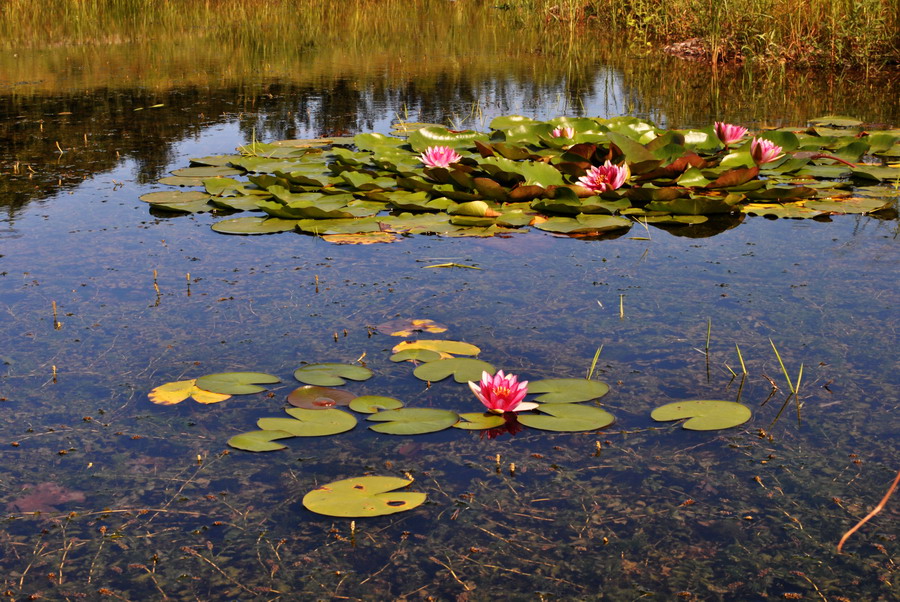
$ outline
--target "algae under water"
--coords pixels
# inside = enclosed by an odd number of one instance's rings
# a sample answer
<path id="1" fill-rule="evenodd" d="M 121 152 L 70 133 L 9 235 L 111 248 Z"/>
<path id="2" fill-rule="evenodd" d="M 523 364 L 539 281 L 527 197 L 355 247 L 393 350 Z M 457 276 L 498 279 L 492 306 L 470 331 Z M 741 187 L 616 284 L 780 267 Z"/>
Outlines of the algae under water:
<path id="1" fill-rule="evenodd" d="M 566 75 L 545 83 L 488 77 L 475 88 L 452 76 L 417 96 L 414 76 L 400 95 L 390 80 L 333 74 L 313 82 L 232 83 L 222 87 L 127 88 L 3 93 L 4 216 L 0 244 L 0 499 L 5 509 L 0 536 L 2 585 L 15 596 L 80 597 L 443 599 L 631 599 L 648 596 L 727 600 L 805 598 L 888 600 L 898 596 L 895 499 L 836 555 L 835 544 L 880 499 L 897 470 L 897 215 L 834 216 L 830 221 L 744 218 L 740 228 L 650 230 L 602 240 L 574 240 L 530 230 L 508 238 L 462 239 L 416 236 L 391 245 L 339 246 L 301 235 L 228 238 L 210 231 L 210 215 L 150 216 L 138 197 L 191 157 L 227 152 L 252 140 L 387 130 L 404 107 L 419 121 L 450 121 L 489 90 L 505 90 L 469 119 L 519 111 L 541 119 L 563 112 L 555 101 Z M 464 385 L 444 381 L 427 385 L 387 357 L 398 339 L 376 328 L 399 318 L 431 319 L 447 326 L 446 338 L 477 344 L 490 364 L 531 379 L 584 376 L 600 344 L 604 345 L 593 376 L 611 385 L 601 404 L 618 418 L 613 427 L 582 435 L 527 431 L 494 437 L 454 430 L 414 437 L 390 437 L 359 427 L 329 438 L 289 441 L 285 451 L 254 455 L 226 449 L 226 439 L 281 411 L 300 362 L 364 362 L 375 376 L 343 387 L 361 395 L 391 395 L 412 405 L 475 412 L 480 404 Z M 365 474 L 409 475 L 428 501 L 407 513 L 352 522 L 311 514 L 300 501 L 319 484 Z M 628 69 L 597 66 L 578 112 L 593 115 L 631 112 L 675 126 L 764 120 L 763 109 L 725 104 L 680 113 L 639 85 L 626 92 Z M 146 395 L 163 382 L 234 370 L 262 371 L 282 378 L 265 393 L 238 396 L 214 405 L 155 406 Z M 750 423 L 722 432 L 691 432 L 649 419 L 651 409 L 678 399 L 739 399 L 754 410 Z M 773 425 L 787 392 L 769 338 L 776 343 L 792 378 L 805 365 L 799 414 L 793 401 Z M 891 107 L 877 103 L 845 108 L 864 120 L 895 119 Z M 815 104 L 801 115 L 769 112 L 793 126 L 824 112 Z M 740 366 L 734 345 L 739 343 L 748 373 L 744 382 L 726 369 Z M 482 269 L 424 268 L 449 262 Z M 632 94 L 643 103 L 636 109 L 618 101 Z M 709 358 L 703 352 L 710 322 Z"/>

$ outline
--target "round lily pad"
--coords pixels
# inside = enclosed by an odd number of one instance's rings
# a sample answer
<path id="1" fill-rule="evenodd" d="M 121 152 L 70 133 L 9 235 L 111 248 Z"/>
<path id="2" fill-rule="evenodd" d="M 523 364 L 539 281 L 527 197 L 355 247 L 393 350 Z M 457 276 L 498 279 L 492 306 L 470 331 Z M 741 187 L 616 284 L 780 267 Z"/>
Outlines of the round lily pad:
<path id="1" fill-rule="evenodd" d="M 395 346 L 392 350 L 395 353 L 408 349 L 422 349 L 434 351 L 442 354 L 475 356 L 479 354 L 481 350 L 476 346 L 465 342 L 446 340 L 419 340 L 417 341 L 404 341 Z"/>
<path id="2" fill-rule="evenodd" d="M 171 174 L 175 176 L 188 177 L 207 178 L 221 176 L 228 176 L 239 175 L 243 173 L 242 171 L 231 167 L 223 166 L 202 166 L 198 167 L 190 167 L 173 170 Z"/>
<path id="3" fill-rule="evenodd" d="M 492 375 L 496 370 L 492 365 L 484 361 L 472 358 L 453 358 L 433 361 L 421 364 L 414 371 L 414 375 L 421 380 L 432 382 L 436 382 L 453 375 L 456 382 L 461 383 L 480 380 L 484 371 Z"/>
<path id="4" fill-rule="evenodd" d="M 435 351 L 424 349 L 405 349 L 390 356 L 390 360 L 394 362 L 409 361 L 431 362 L 442 358 L 441 354 Z"/>
<path id="5" fill-rule="evenodd" d="M 320 410 L 314 410 L 302 408 L 289 408 L 285 411 L 293 418 L 268 417 L 257 420 L 257 426 L 262 430 L 283 431 L 294 436 L 309 437 L 333 435 L 351 430 L 356 426 L 357 420 L 353 415 L 345 411 L 332 408 Z"/>
<path id="6" fill-rule="evenodd" d="M 233 437 L 228 440 L 227 444 L 232 447 L 246 451 L 259 452 L 282 450 L 287 447 L 283 445 L 272 441 L 292 437 L 295 435 L 282 431 L 274 430 L 259 430 L 240 434 Z"/>
<path id="7" fill-rule="evenodd" d="M 398 409 L 381 411 L 368 417 L 369 421 L 379 422 L 383 424 L 371 425 L 370 429 L 380 433 L 396 435 L 413 435 L 430 433 L 440 431 L 453 426 L 458 420 L 458 415 L 452 411 L 430 408 L 402 408 Z"/>
<path id="8" fill-rule="evenodd" d="M 615 420 L 614 416 L 608 412 L 594 406 L 566 403 L 544 403 L 537 409 L 543 414 L 518 414 L 518 423 L 529 427 L 544 430 L 560 432 L 578 432 L 595 430 L 611 425 Z"/>
<path id="9" fill-rule="evenodd" d="M 357 397 L 351 401 L 349 405 L 350 409 L 362 413 L 373 414 L 383 410 L 391 410 L 403 407 L 403 402 L 394 398 L 383 396 L 367 395 L 365 396 Z"/>
<path id="10" fill-rule="evenodd" d="M 216 222 L 210 227 L 217 232 L 227 234 L 243 235 L 276 233 L 294 230 L 298 220 L 293 220 L 277 218 L 249 217 L 239 217 Z"/>
<path id="11" fill-rule="evenodd" d="M 201 389 L 217 393 L 234 395 L 256 393 L 266 390 L 258 384 L 271 384 L 280 382 L 279 378 L 269 374 L 257 372 L 229 372 L 212 374 L 199 377 L 196 381 L 196 386 Z"/>
<path id="12" fill-rule="evenodd" d="M 484 430 L 499 427 L 505 425 L 505 418 L 501 415 L 490 413 L 479 413 L 467 413 L 459 414 L 460 421 L 453 425 L 456 428 L 467 430 Z"/>
<path id="13" fill-rule="evenodd" d="M 201 201 L 206 202 L 211 198 L 207 192 L 195 191 L 165 190 L 145 194 L 138 197 L 141 201 L 153 204 L 162 203 L 171 205 Z"/>
<path id="14" fill-rule="evenodd" d="M 355 394 L 345 390 L 316 386 L 307 385 L 297 388 L 289 394 L 287 400 L 289 404 L 296 407 L 308 409 L 324 409 L 339 406 L 348 406 L 356 398 Z"/>
<path id="15" fill-rule="evenodd" d="M 329 516 L 350 518 L 380 516 L 410 510 L 422 504 L 426 498 L 426 494 L 419 492 L 398 492 L 394 490 L 410 485 L 413 481 L 397 477 L 377 476 L 365 476 L 338 481 L 323 485 L 305 495 L 302 501 L 304 507 L 313 512 Z"/>
<path id="16" fill-rule="evenodd" d="M 294 377 L 301 382 L 312 385 L 327 386 L 337 386 L 345 384 L 347 379 L 358 381 L 368 380 L 374 373 L 367 368 L 357 365 L 333 363 L 319 363 L 303 366 L 295 370 Z"/>
<path id="17" fill-rule="evenodd" d="M 572 403 L 588 401 L 607 395 L 610 387 L 605 383 L 598 381 L 575 378 L 567 379 L 548 379 L 529 382 L 528 393 L 543 393 L 534 400 L 544 403 Z"/>
<path id="18" fill-rule="evenodd" d="M 737 402 L 716 400 L 692 400 L 671 403 L 657 408 L 651 413 L 651 418 L 658 421 L 668 421 L 689 418 L 682 424 L 683 428 L 690 430 L 715 430 L 731 428 L 747 422 L 751 417 L 751 410 L 746 406 Z"/>

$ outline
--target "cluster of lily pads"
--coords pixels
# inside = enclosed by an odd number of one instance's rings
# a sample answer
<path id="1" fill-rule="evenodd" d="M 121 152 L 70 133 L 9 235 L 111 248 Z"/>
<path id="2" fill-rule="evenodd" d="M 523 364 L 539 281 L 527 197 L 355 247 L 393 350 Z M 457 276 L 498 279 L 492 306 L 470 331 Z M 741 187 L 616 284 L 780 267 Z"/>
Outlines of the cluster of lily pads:
<path id="1" fill-rule="evenodd" d="M 340 243 L 392 242 L 402 235 L 422 232 L 447 236 L 490 236 L 528 227 L 573 236 L 591 236 L 628 228 L 634 223 L 683 226 L 705 222 L 708 215 L 736 213 L 783 217 L 806 218 L 835 213 L 866 213 L 891 208 L 890 190 L 881 183 L 900 181 L 900 130 L 863 128 L 861 122 L 840 116 L 812 119 L 810 127 L 766 130 L 751 138 L 744 127 L 718 123 L 701 129 L 667 130 L 635 117 L 585 118 L 560 117 L 544 122 L 516 115 L 494 118 L 488 132 L 456 131 L 434 124 L 399 124 L 391 135 L 363 133 L 350 138 L 256 142 L 237 148 L 238 153 L 191 159 L 191 167 L 175 170 L 160 182 L 180 189 L 147 193 L 140 198 L 156 209 L 177 212 L 263 212 L 264 216 L 235 217 L 213 223 L 214 231 L 230 234 L 254 234 L 299 231 Z"/>

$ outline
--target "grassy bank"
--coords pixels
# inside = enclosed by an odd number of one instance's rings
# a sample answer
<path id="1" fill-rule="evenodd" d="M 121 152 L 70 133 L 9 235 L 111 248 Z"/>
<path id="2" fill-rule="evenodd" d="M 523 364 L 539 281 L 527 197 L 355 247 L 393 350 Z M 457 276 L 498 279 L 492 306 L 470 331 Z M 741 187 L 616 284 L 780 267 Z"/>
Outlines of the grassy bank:
<path id="1" fill-rule="evenodd" d="M 662 47 L 668 45 L 670 52 L 707 61 L 738 61 L 783 62 L 797 65 L 872 66 L 900 65 L 900 5 L 894 0 L 656 0 L 461 0 L 453 4 L 444 0 L 347 0 L 341 3 L 312 0 L 8 0 L 0 4 L 0 48 L 46 47 L 60 45 L 102 44 L 193 35 L 225 40 L 253 40 L 263 46 L 281 38 L 292 39 L 298 49 L 332 43 L 358 44 L 378 37 L 388 22 L 394 36 L 397 23 L 409 23 L 412 39 L 420 39 L 429 28 L 442 28 L 476 8 L 482 20 L 493 22 L 498 31 L 509 31 L 510 21 L 525 28 L 538 29 L 549 23 L 565 24 L 577 31 L 580 46 L 588 38 L 592 44 L 620 46 L 624 42 L 639 41 Z M 504 43 L 504 35 L 496 35 L 484 43 Z"/>

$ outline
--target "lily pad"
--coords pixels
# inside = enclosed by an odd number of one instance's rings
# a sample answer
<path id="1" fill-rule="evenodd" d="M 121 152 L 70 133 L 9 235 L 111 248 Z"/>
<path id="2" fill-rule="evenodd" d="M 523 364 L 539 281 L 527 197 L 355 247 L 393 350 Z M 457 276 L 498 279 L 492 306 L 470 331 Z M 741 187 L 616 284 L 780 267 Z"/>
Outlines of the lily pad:
<path id="1" fill-rule="evenodd" d="M 379 476 L 364 476 L 333 482 L 322 486 L 306 494 L 302 501 L 304 507 L 313 512 L 328 516 L 350 518 L 381 516 L 410 510 L 422 504 L 426 499 L 426 494 L 419 492 L 398 492 L 394 490 L 410 485 L 413 481 L 397 477 Z"/>
<path id="2" fill-rule="evenodd" d="M 456 382 L 461 383 L 480 380 L 483 372 L 494 373 L 495 369 L 492 365 L 484 361 L 472 358 L 453 358 L 449 359 L 442 359 L 422 364 L 414 370 L 414 375 L 421 380 L 432 382 L 436 382 L 453 375 Z"/>
<path id="3" fill-rule="evenodd" d="M 651 418 L 658 421 L 668 421 L 689 418 L 682 425 L 683 429 L 694 430 L 715 430 L 731 428 L 747 422 L 751 416 L 751 410 L 746 406 L 737 402 L 713 400 L 692 400 L 672 403 L 656 408 L 651 414 Z"/>
<path id="4" fill-rule="evenodd" d="M 164 204 L 171 205 L 186 204 L 201 201 L 206 202 L 211 198 L 207 192 L 195 191 L 167 190 L 148 193 L 139 197 L 140 200 L 151 204 Z"/>
<path id="5" fill-rule="evenodd" d="M 348 406 L 356 397 L 356 395 L 346 390 L 317 386 L 307 385 L 296 389 L 289 394 L 287 398 L 288 403 L 296 407 L 308 409 L 324 409 L 339 406 Z"/>
<path id="6" fill-rule="evenodd" d="M 373 372 L 367 368 L 357 365 L 330 363 L 308 364 L 295 370 L 294 377 L 301 382 L 312 385 L 327 386 L 337 386 L 345 384 L 347 379 L 361 381 L 371 378 Z"/>
<path id="7" fill-rule="evenodd" d="M 398 409 L 403 407 L 403 402 L 394 398 L 383 396 L 367 395 L 358 397 L 351 401 L 349 405 L 350 409 L 361 413 L 372 414 L 385 410 L 389 410 Z"/>
<path id="8" fill-rule="evenodd" d="M 467 413 L 459 414 L 460 421 L 453 425 L 456 428 L 467 430 L 484 430 L 499 427 L 506 423 L 504 417 L 501 415 L 490 413 Z"/>
<path id="9" fill-rule="evenodd" d="M 608 412 L 594 406 L 568 403 L 544 403 L 537 409 L 542 414 L 518 414 L 518 423 L 529 427 L 544 430 L 560 432 L 579 432 L 595 430 L 608 426 L 615 421 L 614 416 Z"/>
<path id="10" fill-rule="evenodd" d="M 599 398 L 607 394 L 610 387 L 605 383 L 598 381 L 575 378 L 567 379 L 548 379 L 529 382 L 528 389 L 529 393 L 543 393 L 534 400 L 544 403 L 574 403 L 587 401 Z"/>
<path id="11" fill-rule="evenodd" d="M 285 411 L 293 418 L 269 417 L 261 418 L 257 421 L 257 425 L 260 429 L 274 431 L 282 431 L 294 436 L 307 437 L 325 436 L 337 434 L 353 429 L 357 423 L 356 417 L 345 411 L 332 408 L 319 410 L 300 408 L 289 408 Z"/>
<path id="12" fill-rule="evenodd" d="M 278 377 L 266 373 L 254 372 L 230 372 L 226 373 L 217 373 L 203 376 L 197 379 L 196 384 L 199 388 L 216 393 L 236 395 L 257 393 L 266 390 L 258 384 L 271 384 L 281 382 Z"/>
<path id="13" fill-rule="evenodd" d="M 229 446 L 242 450 L 256 452 L 275 451 L 287 448 L 284 445 L 272 442 L 275 440 L 293 437 L 294 435 L 283 431 L 271 430 L 258 430 L 240 434 L 230 438 L 227 442 Z"/>
<path id="14" fill-rule="evenodd" d="M 443 358 L 442 354 L 437 352 L 426 349 L 406 349 L 391 355 L 389 359 L 394 362 L 409 361 L 417 362 L 418 361 L 425 362 L 433 361 Z"/>
<path id="15" fill-rule="evenodd" d="M 458 415 L 452 411 L 430 408 L 402 408 L 398 409 L 381 411 L 368 417 L 369 421 L 379 422 L 383 424 L 371 425 L 370 429 L 380 433 L 396 435 L 413 435 L 430 433 L 440 431 L 453 426 L 458 420 Z"/>
<path id="16" fill-rule="evenodd" d="M 251 217 L 248 216 L 224 220 L 214 223 L 211 227 L 214 231 L 225 234 L 245 235 L 258 234 L 269 234 L 290 231 L 295 229 L 298 220 L 275 218 Z"/>
<path id="17" fill-rule="evenodd" d="M 437 323 L 429 319 L 412 319 L 399 318 L 377 325 L 378 332 L 391 336 L 406 337 L 412 336 L 415 332 L 441 333 L 446 331 L 447 327 L 442 324 Z"/>
<path id="18" fill-rule="evenodd" d="M 463 342 L 448 340 L 418 340 L 416 341 L 404 341 L 395 346 L 392 350 L 395 354 L 408 349 L 423 349 L 437 352 L 442 354 L 475 356 L 479 354 L 481 350 L 477 346 Z"/>
<path id="19" fill-rule="evenodd" d="M 196 386 L 196 379 L 166 383 L 155 388 L 148 394 L 150 401 L 159 405 L 174 405 L 179 403 L 190 397 L 199 403 L 204 404 L 208 404 L 217 403 L 229 399 L 232 395 L 212 392 L 200 388 Z"/>
<path id="20" fill-rule="evenodd" d="M 221 176 L 226 177 L 243 174 L 243 171 L 227 166 L 203 166 L 199 167 L 192 167 L 177 169 L 170 172 L 173 176 L 200 178 L 208 178 Z"/>

